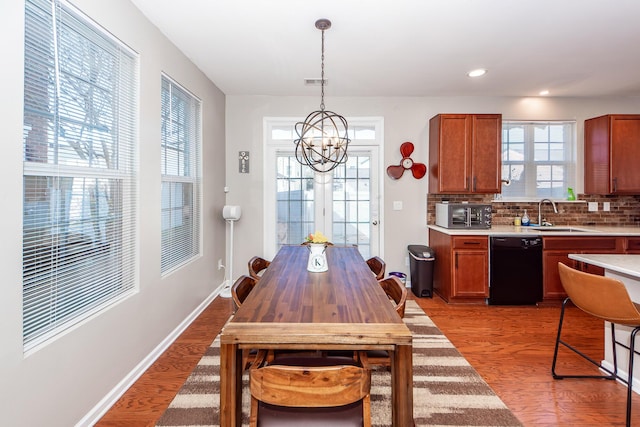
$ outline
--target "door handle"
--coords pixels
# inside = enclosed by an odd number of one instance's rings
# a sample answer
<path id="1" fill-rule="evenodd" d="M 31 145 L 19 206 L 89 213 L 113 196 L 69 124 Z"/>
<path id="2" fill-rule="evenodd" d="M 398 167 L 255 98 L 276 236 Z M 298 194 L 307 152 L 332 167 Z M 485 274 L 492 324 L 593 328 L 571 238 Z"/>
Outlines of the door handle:
<path id="1" fill-rule="evenodd" d="M 376 220 L 375 219 L 372 223 L 372 225 L 377 226 L 378 225 L 378 221 Z"/>

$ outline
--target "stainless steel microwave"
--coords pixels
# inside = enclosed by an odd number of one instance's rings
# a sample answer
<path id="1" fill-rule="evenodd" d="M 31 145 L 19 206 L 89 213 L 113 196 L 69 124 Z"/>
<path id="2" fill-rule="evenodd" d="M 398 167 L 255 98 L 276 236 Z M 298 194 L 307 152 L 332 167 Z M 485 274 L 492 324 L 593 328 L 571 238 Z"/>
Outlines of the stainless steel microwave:
<path id="1" fill-rule="evenodd" d="M 491 205 L 487 204 L 448 203 L 436 203 L 436 225 L 447 228 L 452 228 L 487 229 L 491 227 L 491 216 L 492 210 Z"/>

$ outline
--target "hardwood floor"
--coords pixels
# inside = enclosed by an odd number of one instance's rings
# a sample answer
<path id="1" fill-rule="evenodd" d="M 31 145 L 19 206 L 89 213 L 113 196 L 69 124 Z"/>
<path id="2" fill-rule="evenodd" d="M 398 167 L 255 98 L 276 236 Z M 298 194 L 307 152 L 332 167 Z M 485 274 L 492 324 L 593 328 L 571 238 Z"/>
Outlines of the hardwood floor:
<path id="1" fill-rule="evenodd" d="M 217 335 L 233 310 L 233 300 L 217 297 L 201 314 L 156 361 L 95 425 L 101 427 L 124 427 L 153 426 L 169 405 L 190 373 L 197 364 L 208 347 Z"/>
<path id="2" fill-rule="evenodd" d="M 626 388 L 617 382 L 601 380 L 552 380 L 550 369 L 560 307 L 525 307 L 466 305 L 449 305 L 435 298 L 416 298 L 418 303 L 520 420 L 526 426 L 603 426 L 624 425 L 625 417 Z M 232 310 L 231 299 L 216 298 L 202 314 L 104 416 L 95 426 L 154 426 L 206 349 L 216 336 Z M 575 309 L 571 309 L 566 319 L 566 339 L 578 345 L 596 359 L 601 359 L 603 354 L 603 324 Z M 595 371 L 594 367 L 565 351 L 559 368 Z M 640 424 L 640 396 L 634 394 L 633 421 Z"/>

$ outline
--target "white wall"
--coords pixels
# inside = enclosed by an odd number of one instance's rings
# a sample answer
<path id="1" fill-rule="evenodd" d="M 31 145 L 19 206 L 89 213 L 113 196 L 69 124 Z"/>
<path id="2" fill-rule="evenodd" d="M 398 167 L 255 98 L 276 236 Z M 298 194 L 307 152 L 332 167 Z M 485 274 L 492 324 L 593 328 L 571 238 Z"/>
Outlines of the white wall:
<path id="1" fill-rule="evenodd" d="M 148 355 L 223 282 L 223 272 L 216 269 L 216 260 L 224 257 L 224 223 L 219 214 L 224 204 L 224 121 L 225 97 L 207 78 L 126 0 L 76 0 L 73 4 L 140 54 L 140 86 L 139 274 L 139 289 L 138 293 L 83 324 L 27 357 L 23 355 L 22 336 L 21 252 L 22 228 L 22 145 L 24 1 L 3 1 L 0 5 L 0 39 L 3 46 L 3 62 L 0 73 L 3 84 L 3 100 L 0 104 L 0 127 L 2 131 L 2 157 L 0 199 L 2 205 L 0 227 L 3 242 L 0 246 L 0 375 L 3 391 L 0 400 L 1 425 L 10 426 L 72 426 L 80 420 Z M 203 183 L 204 199 L 203 256 L 165 279 L 160 278 L 160 78 L 163 71 L 203 100 Z"/>
<path id="2" fill-rule="evenodd" d="M 412 141 L 416 148 L 412 156 L 413 160 L 428 164 L 428 120 L 438 113 L 502 113 L 503 119 L 522 120 L 576 120 L 578 131 L 578 182 L 582 183 L 582 144 L 584 119 L 608 113 L 640 113 L 640 98 L 596 99 L 556 98 L 511 98 L 461 97 L 345 98 L 327 96 L 325 100 L 326 108 L 347 117 L 380 116 L 384 117 L 384 166 L 398 164 L 400 159 L 399 149 L 401 142 Z M 251 256 L 263 253 L 263 133 L 263 117 L 303 117 L 319 107 L 319 96 L 311 97 L 228 96 L 226 113 L 227 151 L 227 184 L 230 188 L 226 203 L 243 206 L 243 218 L 235 225 L 234 277 L 246 271 L 246 262 Z M 383 251 L 388 271 L 401 271 L 409 274 L 405 262 L 407 244 L 427 244 L 426 213 L 427 177 L 417 180 L 407 173 L 398 181 L 390 180 L 383 171 L 384 198 Z M 239 150 L 251 150 L 251 174 L 238 174 L 237 156 Z M 392 210 L 393 201 L 402 201 L 404 209 L 400 211 Z M 576 186 L 579 192 L 583 188 L 581 184 Z"/>

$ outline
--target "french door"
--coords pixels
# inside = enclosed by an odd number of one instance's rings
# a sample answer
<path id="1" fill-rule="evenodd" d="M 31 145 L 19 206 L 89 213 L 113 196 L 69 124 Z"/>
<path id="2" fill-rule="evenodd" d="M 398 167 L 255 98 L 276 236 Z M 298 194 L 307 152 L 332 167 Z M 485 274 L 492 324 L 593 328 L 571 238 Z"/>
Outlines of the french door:
<path id="1" fill-rule="evenodd" d="M 283 244 L 300 244 L 308 234 L 319 231 L 326 235 L 332 243 L 342 245 L 357 245 L 362 255 L 365 259 L 373 255 L 380 255 L 380 225 L 379 205 L 380 201 L 379 186 L 379 145 L 350 144 L 348 151 L 348 161 L 327 173 L 317 173 L 297 162 L 294 152 L 291 138 L 284 144 L 273 141 L 267 148 L 265 170 L 265 255 L 272 257 Z M 358 136 L 358 127 L 354 133 Z"/>

